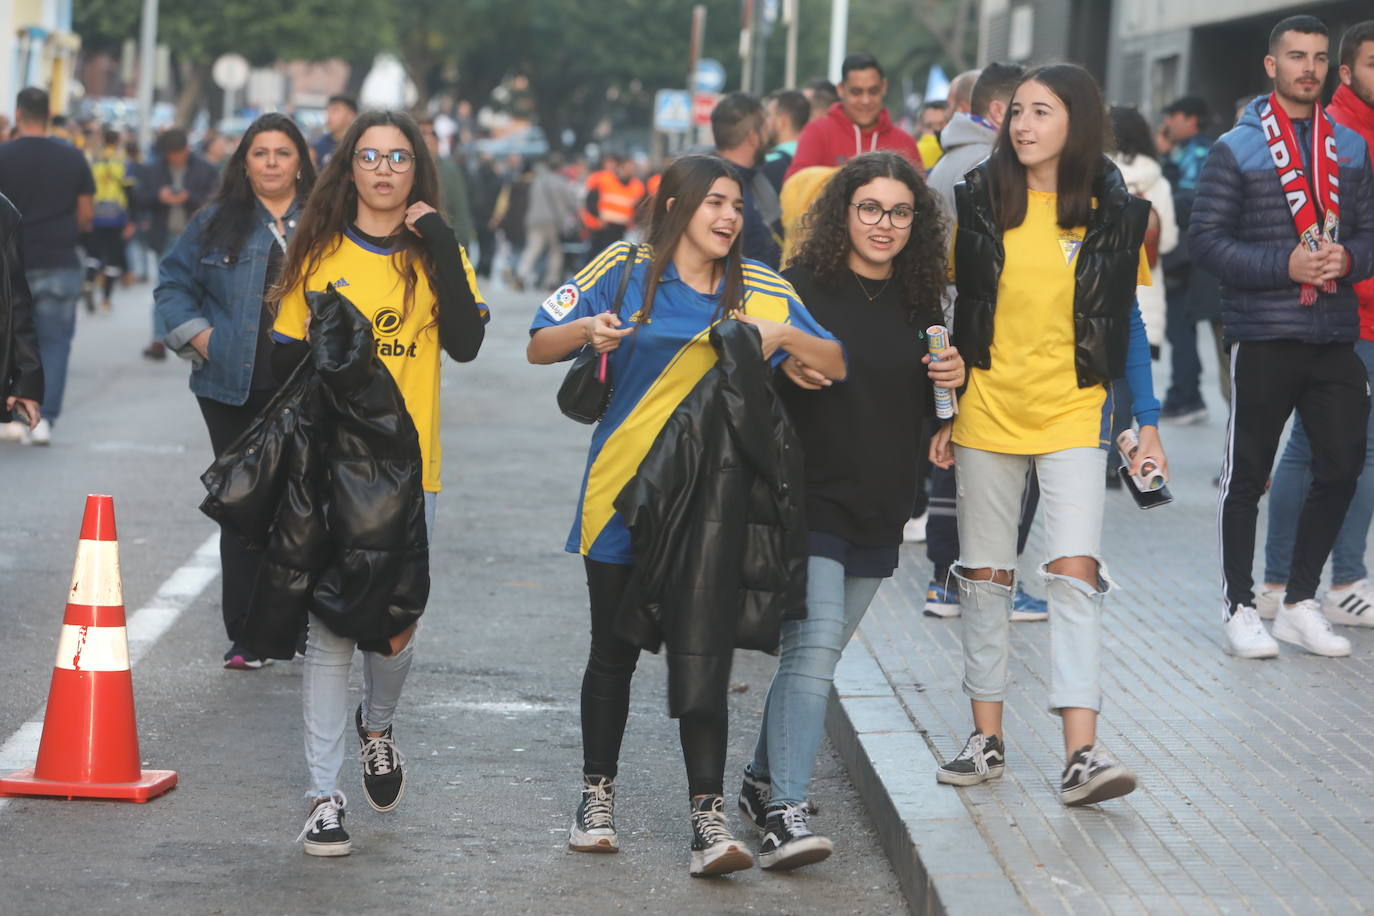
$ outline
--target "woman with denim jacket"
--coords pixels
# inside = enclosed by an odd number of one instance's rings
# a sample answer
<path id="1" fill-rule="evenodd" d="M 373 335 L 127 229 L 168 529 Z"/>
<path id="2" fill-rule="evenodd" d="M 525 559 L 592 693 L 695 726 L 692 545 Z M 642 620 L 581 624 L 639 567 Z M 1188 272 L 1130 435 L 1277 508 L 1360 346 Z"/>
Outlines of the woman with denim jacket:
<path id="1" fill-rule="evenodd" d="M 253 121 L 225 169 L 221 186 L 161 262 L 154 303 L 168 331 L 166 345 L 191 362 L 190 388 L 197 398 L 216 456 L 237 438 L 270 399 L 283 380 L 274 376 L 270 357 L 272 316 L 265 297 L 276 281 L 299 212 L 314 183 L 315 171 L 302 133 L 288 116 L 272 113 Z M 239 630 L 246 615 L 260 557 L 248 551 L 233 536 L 222 535 L 220 546 L 222 569 L 222 611 L 230 647 L 223 657 L 225 668 L 252 670 L 269 663 L 239 644 Z"/>

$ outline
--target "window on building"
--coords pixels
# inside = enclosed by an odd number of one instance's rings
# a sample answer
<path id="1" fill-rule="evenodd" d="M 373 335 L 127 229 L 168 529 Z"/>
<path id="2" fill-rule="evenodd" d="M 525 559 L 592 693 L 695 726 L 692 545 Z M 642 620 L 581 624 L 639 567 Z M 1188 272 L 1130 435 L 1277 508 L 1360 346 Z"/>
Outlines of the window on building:
<path id="1" fill-rule="evenodd" d="M 1181 94 L 1179 85 L 1180 63 L 1180 56 L 1176 54 L 1156 58 L 1151 65 L 1149 109 L 1156 114 Z"/>
<path id="2" fill-rule="evenodd" d="M 1012 61 L 1022 61 L 1030 58 L 1033 50 L 1034 10 L 1030 4 L 1021 4 L 1014 7 L 1011 12 L 1008 55 Z"/>

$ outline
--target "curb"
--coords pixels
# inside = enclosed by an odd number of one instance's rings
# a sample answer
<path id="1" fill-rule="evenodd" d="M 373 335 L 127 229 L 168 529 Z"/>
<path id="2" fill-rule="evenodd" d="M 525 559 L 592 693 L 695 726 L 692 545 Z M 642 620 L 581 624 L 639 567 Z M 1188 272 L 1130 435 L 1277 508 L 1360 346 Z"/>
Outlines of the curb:
<path id="1" fill-rule="evenodd" d="M 1029 912 L 965 805 L 962 793 L 937 783 L 932 775 L 938 761 L 860 634 L 848 644 L 836 669 L 826 728 L 873 820 L 881 842 L 907 898 L 910 912 L 916 916 L 979 913 L 1017 914 Z"/>

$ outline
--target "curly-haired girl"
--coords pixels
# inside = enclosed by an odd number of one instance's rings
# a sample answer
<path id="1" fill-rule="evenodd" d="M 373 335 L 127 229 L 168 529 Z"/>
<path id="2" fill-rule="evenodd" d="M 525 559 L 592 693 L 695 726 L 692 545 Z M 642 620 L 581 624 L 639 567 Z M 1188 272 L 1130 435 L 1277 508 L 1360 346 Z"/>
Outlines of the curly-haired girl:
<path id="1" fill-rule="evenodd" d="M 806 619 L 783 622 L 780 666 L 770 689 L 753 762 L 745 770 L 739 804 L 764 833 L 758 856 L 764 869 L 788 869 L 825 859 L 833 849 L 829 839 L 811 834 L 804 802 L 821 736 L 830 684 L 840 655 L 881 583 L 895 569 L 904 526 L 915 498 L 918 451 L 934 385 L 953 389 L 964 383 L 963 361 L 952 346 L 932 365 L 924 332 L 928 325 L 942 324 L 940 300 L 945 286 L 944 235 L 936 199 L 907 159 L 892 152 L 876 152 L 851 158 L 831 179 L 807 215 L 808 238 L 783 276 L 791 282 L 816 319 L 845 345 L 850 365 L 846 382 L 835 387 L 791 356 L 782 365 L 797 386 L 784 385 L 782 394 L 804 446 L 809 553 Z"/>

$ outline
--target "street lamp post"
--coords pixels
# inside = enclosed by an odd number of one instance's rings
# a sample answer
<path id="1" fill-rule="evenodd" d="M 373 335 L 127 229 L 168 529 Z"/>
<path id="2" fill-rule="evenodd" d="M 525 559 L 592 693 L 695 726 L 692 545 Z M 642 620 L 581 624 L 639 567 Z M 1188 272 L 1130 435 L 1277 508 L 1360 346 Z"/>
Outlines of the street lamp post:
<path id="1" fill-rule="evenodd" d="M 828 70 L 830 80 L 837 85 L 841 80 L 841 68 L 847 43 L 847 25 L 849 4 L 848 0 L 832 0 L 832 10 Z"/>
<path id="2" fill-rule="evenodd" d="M 138 88 L 138 102 L 140 113 L 138 140 L 140 148 L 146 151 L 150 148 L 152 137 L 152 110 L 154 99 L 154 83 L 156 76 L 156 47 L 159 0 L 143 0 L 140 36 L 140 58 Z"/>

